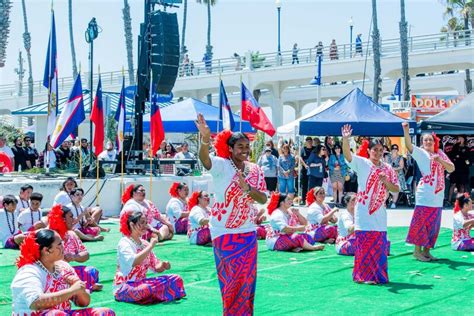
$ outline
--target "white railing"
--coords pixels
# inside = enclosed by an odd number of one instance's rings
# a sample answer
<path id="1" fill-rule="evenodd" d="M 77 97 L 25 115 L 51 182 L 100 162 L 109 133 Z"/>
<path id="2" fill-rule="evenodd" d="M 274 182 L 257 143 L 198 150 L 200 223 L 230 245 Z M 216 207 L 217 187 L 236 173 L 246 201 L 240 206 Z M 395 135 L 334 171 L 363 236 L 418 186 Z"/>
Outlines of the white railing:
<path id="1" fill-rule="evenodd" d="M 235 58 L 227 58 L 215 59 L 207 63 L 201 61 L 194 63 L 194 67 L 181 65 L 178 72 L 180 78 L 216 75 L 220 73 L 230 73 L 238 71 L 257 71 L 263 68 L 290 66 L 293 60 L 292 51 L 281 51 L 280 56 L 277 52 L 253 54 L 253 61 L 248 59 L 252 56 L 249 52 L 244 56 L 240 56 L 240 62 Z M 470 30 L 457 32 L 433 34 L 409 37 L 408 42 L 409 52 L 433 51 L 451 49 L 459 49 L 472 45 Z M 362 42 L 362 55 L 355 56 L 356 48 L 355 43 L 337 45 L 337 59 L 330 59 L 330 48 L 327 44 L 322 51 L 324 63 L 357 58 L 364 58 L 365 54 L 372 55 L 372 42 Z M 129 83 L 128 71 L 114 71 L 101 73 L 103 88 L 120 86 L 125 75 L 125 82 Z M 400 38 L 381 40 L 381 51 L 382 57 L 400 55 Z M 298 59 L 300 64 L 311 64 L 316 62 L 316 48 L 306 48 L 298 50 Z M 0 85 L 0 99 L 17 95 L 17 84 Z M 74 81 L 72 77 L 64 77 L 59 79 L 59 91 L 67 92 L 72 88 Z M 47 90 L 43 86 L 41 81 L 34 81 L 34 95 L 46 94 Z M 89 80 L 89 74 L 85 71 L 82 75 L 84 81 Z M 26 95 L 27 83 L 23 82 L 23 95 Z M 94 74 L 94 82 L 98 81 L 98 74 Z"/>

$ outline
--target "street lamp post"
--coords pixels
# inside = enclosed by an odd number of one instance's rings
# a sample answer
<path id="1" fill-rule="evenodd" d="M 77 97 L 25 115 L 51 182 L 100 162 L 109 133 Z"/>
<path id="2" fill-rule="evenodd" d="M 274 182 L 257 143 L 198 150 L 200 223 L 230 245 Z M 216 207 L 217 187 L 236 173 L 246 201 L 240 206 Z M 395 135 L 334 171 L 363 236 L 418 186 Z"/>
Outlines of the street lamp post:
<path id="1" fill-rule="evenodd" d="M 350 31 L 350 58 L 352 58 L 352 48 L 353 42 L 352 44 L 353 40 L 353 27 L 354 25 L 352 16 L 351 16 L 348 22 L 349 23 Z"/>
<path id="2" fill-rule="evenodd" d="M 89 92 L 90 98 L 90 110 L 92 113 L 93 101 L 93 42 L 97 37 L 99 32 L 99 28 L 96 21 L 94 16 L 89 23 L 87 29 L 85 33 L 86 42 L 90 44 L 89 56 L 90 66 Z M 92 152 L 93 136 L 93 130 L 92 123 L 90 120 L 90 138 L 91 150 Z M 93 159 L 92 154 L 90 157 L 90 162 L 92 165 Z"/>
<path id="3" fill-rule="evenodd" d="M 280 65 L 281 59 L 281 51 L 280 34 L 281 34 L 280 30 L 281 22 L 280 24 L 281 10 L 281 0 L 275 0 L 275 4 L 277 8 L 278 24 L 278 45 L 277 52 L 278 50 L 277 59 L 277 65 Z"/>

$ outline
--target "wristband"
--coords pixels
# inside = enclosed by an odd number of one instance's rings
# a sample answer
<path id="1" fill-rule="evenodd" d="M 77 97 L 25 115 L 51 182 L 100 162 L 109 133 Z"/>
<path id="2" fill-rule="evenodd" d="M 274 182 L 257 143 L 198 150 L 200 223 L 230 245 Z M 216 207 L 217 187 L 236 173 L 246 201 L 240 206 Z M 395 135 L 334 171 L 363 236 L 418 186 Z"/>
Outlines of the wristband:
<path id="1" fill-rule="evenodd" d="M 201 140 L 201 144 L 209 146 L 207 145 L 211 145 L 210 144 L 209 142 L 204 142 L 202 138 Z"/>

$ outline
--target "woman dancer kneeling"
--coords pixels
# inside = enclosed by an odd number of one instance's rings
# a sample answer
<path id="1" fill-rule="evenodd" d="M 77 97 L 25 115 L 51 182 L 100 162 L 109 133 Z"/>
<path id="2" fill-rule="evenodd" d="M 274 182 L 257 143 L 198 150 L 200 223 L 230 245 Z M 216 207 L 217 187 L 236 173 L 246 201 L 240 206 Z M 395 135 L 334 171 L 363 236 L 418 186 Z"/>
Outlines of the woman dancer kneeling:
<path id="1" fill-rule="evenodd" d="M 59 234 L 49 229 L 42 229 L 29 233 L 20 249 L 20 256 L 17 261 L 18 270 L 11 284 L 13 307 L 12 315 L 54 315 L 63 316 L 70 315 L 85 316 L 89 315 L 100 316 L 110 316 L 115 314 L 110 308 L 90 308 L 78 310 L 71 310 L 71 299 L 78 307 L 87 307 L 90 302 L 90 296 L 86 289 L 86 284 L 78 278 L 74 270 L 67 262 L 63 261 L 63 241 Z"/>
<path id="2" fill-rule="evenodd" d="M 57 204 L 51 210 L 48 214 L 48 218 L 49 228 L 57 232 L 63 240 L 64 252 L 64 260 L 67 262 L 76 262 L 81 263 L 86 262 L 89 258 L 89 254 L 86 248 L 80 239 L 72 230 L 74 226 L 75 222 L 72 212 L 68 207 Z M 94 267 L 81 265 L 79 266 L 73 266 L 74 270 L 82 281 L 86 282 L 86 289 L 93 291 L 98 291 L 102 290 L 103 285 L 99 283 L 99 271 Z"/>
<path id="3" fill-rule="evenodd" d="M 120 230 L 124 236 L 120 239 L 117 250 L 118 262 L 117 269 L 113 284 L 114 286 L 114 296 L 117 301 L 124 302 L 142 304 L 148 304 L 162 302 L 167 302 L 179 299 L 186 295 L 181 277 L 174 274 L 148 278 L 146 276 L 148 269 L 156 273 L 160 273 L 170 269 L 170 263 L 167 261 L 160 261 L 153 252 L 154 246 L 158 243 L 158 239 L 154 237 L 148 242 L 140 237 L 147 232 L 147 223 L 145 215 L 141 212 L 126 211 L 122 213 L 120 221 Z"/>
<path id="4" fill-rule="evenodd" d="M 470 231 L 474 226 L 474 217 L 470 216 L 469 211 L 473 210 L 472 209 L 472 201 L 468 193 L 464 193 L 457 198 L 454 210 L 453 225 L 453 233 L 451 245 L 453 250 L 464 251 L 474 251 L 474 238 L 470 236 Z"/>
<path id="5" fill-rule="evenodd" d="M 269 250 L 288 251 L 298 252 L 302 250 L 306 250 L 311 251 L 324 249 L 324 245 L 313 246 L 314 241 L 310 235 L 306 232 L 308 223 L 305 217 L 300 214 L 299 210 L 295 208 L 291 208 L 293 202 L 293 198 L 284 194 L 273 193 L 269 204 L 267 207 L 268 214 L 270 215 L 270 221 L 269 230 L 266 237 L 266 243 Z"/>
<path id="6" fill-rule="evenodd" d="M 326 196 L 324 188 L 320 187 L 315 187 L 308 192 L 306 198 L 307 203 L 309 206 L 307 217 L 308 221 L 311 226 L 311 235 L 315 242 L 320 242 L 332 244 L 334 243 L 337 237 L 337 227 L 329 224 L 332 223 L 337 223 L 337 219 L 335 213 L 340 210 L 337 208 L 331 209 L 324 201 Z"/>
<path id="7" fill-rule="evenodd" d="M 132 184 L 127 187 L 122 196 L 123 207 L 120 215 L 127 211 L 138 211 L 144 213 L 147 220 L 148 229 L 146 234 L 141 237 L 148 241 L 153 235 L 157 236 L 159 241 L 169 240 L 172 239 L 174 231 L 173 225 L 163 216 L 161 214 L 152 201 L 146 199 L 146 191 L 143 185 L 139 184 Z"/>
<path id="8" fill-rule="evenodd" d="M 188 222 L 189 212 L 188 208 L 187 197 L 189 193 L 189 189 L 186 183 L 174 182 L 169 190 L 169 194 L 173 197 L 169 201 L 166 206 L 166 214 L 173 226 L 176 234 L 186 234 L 188 229 Z"/>
<path id="9" fill-rule="evenodd" d="M 190 244 L 204 245 L 208 245 L 212 242 L 209 228 L 210 211 L 209 207 L 210 199 L 209 194 L 205 191 L 197 191 L 192 194 L 189 200 L 188 205 L 189 209 L 191 210 L 189 216 L 189 224 L 188 235 Z"/>
<path id="10" fill-rule="evenodd" d="M 354 222 L 354 211 L 357 199 L 356 194 L 352 193 L 348 193 L 344 198 L 348 210 L 341 210 L 339 213 L 338 223 L 337 227 L 338 231 L 338 235 L 336 241 L 336 250 L 337 254 L 342 255 L 353 256 L 355 252 L 355 245 Z"/>

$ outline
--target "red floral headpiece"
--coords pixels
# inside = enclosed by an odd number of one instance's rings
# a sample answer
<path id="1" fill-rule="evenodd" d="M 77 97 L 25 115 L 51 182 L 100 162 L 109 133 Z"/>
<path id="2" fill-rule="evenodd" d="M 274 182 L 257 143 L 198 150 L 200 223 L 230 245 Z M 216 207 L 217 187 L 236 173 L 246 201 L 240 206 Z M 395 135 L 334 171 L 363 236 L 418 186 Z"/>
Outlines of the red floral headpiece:
<path id="1" fill-rule="evenodd" d="M 462 210 L 461 209 L 461 208 L 459 204 L 459 200 L 457 198 L 454 205 L 454 213 L 456 213 Z M 463 194 L 464 198 L 470 198 L 470 194 L 467 192 L 466 192 Z"/>
<path id="2" fill-rule="evenodd" d="M 132 211 L 126 211 L 121 215 L 120 222 L 120 232 L 125 236 L 129 237 L 131 234 L 130 230 L 128 226 L 128 221 L 129 217 L 132 213 Z"/>
<path id="3" fill-rule="evenodd" d="M 231 154 L 229 148 L 228 141 L 232 135 L 232 131 L 228 130 L 223 130 L 223 131 L 217 134 L 215 140 L 214 146 L 216 151 L 216 155 L 219 157 L 226 158 L 230 158 Z"/>
<path id="4" fill-rule="evenodd" d="M 432 132 L 432 136 L 434 141 L 434 152 L 437 153 L 438 153 L 439 149 L 440 139 L 434 132 Z"/>
<path id="5" fill-rule="evenodd" d="M 36 240 L 36 232 L 31 230 L 27 235 L 20 247 L 20 256 L 17 258 L 16 263 L 18 269 L 25 265 L 35 263 L 40 257 L 40 248 Z"/>
<path id="6" fill-rule="evenodd" d="M 198 199 L 201 192 L 202 191 L 194 191 L 188 201 L 188 209 L 191 210 L 194 206 L 198 205 Z"/>
<path id="7" fill-rule="evenodd" d="M 127 202 L 132 196 L 132 191 L 134 187 L 133 183 L 132 185 L 131 183 L 125 190 L 122 195 L 121 200 L 123 205 L 125 205 Z"/>
<path id="8" fill-rule="evenodd" d="M 362 143 L 357 152 L 357 155 L 361 157 L 368 158 L 369 158 L 369 151 L 368 153 L 369 141 L 365 139 L 362 142 Z"/>
<path id="9" fill-rule="evenodd" d="M 306 203 L 308 206 L 314 203 L 316 199 L 315 198 L 315 192 L 313 187 L 312 189 L 307 192 L 306 199 Z"/>
<path id="10" fill-rule="evenodd" d="M 51 210 L 48 214 L 48 223 L 49 229 L 56 231 L 60 236 L 63 240 L 68 230 L 64 217 L 64 213 L 60 204 L 55 204 L 57 205 L 53 206 Z"/>
<path id="11" fill-rule="evenodd" d="M 178 187 L 180 184 L 180 182 L 174 182 L 171 186 L 169 190 L 169 194 L 173 197 L 176 198 L 178 198 Z"/>
<path id="12" fill-rule="evenodd" d="M 268 214 L 271 215 L 275 209 L 277 209 L 279 205 L 280 194 L 275 192 L 273 193 L 272 193 L 270 201 L 267 207 Z"/>

